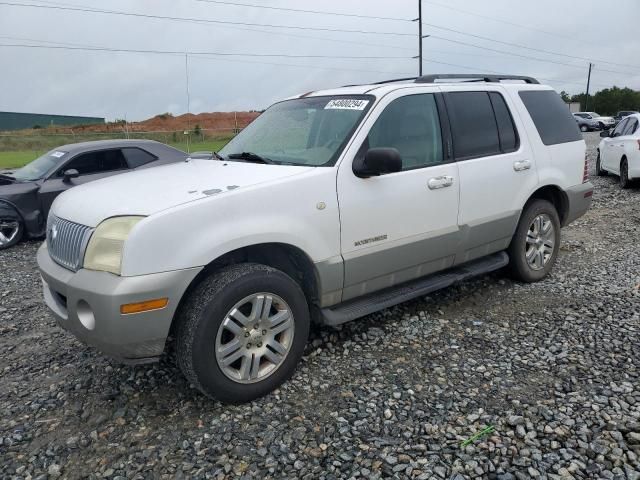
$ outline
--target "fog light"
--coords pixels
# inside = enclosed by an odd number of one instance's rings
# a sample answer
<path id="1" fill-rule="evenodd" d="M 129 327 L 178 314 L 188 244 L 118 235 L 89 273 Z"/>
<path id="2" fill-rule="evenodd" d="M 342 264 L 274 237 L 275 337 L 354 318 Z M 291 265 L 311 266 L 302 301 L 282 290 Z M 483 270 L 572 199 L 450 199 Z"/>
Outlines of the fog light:
<path id="1" fill-rule="evenodd" d="M 121 305 L 120 310 L 121 314 L 125 315 L 129 314 L 133 314 L 156 310 L 165 308 L 168 304 L 169 298 L 161 298 L 135 303 Z"/>

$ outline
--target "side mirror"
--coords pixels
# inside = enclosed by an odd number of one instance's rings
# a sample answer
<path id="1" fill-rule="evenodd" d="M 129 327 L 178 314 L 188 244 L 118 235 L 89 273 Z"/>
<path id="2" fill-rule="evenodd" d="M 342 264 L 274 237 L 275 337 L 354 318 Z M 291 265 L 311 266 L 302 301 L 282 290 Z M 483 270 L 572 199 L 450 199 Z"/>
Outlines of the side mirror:
<path id="1" fill-rule="evenodd" d="M 608 130 L 604 130 L 600 132 L 600 137 L 602 138 L 606 138 L 610 137 L 612 132 Z"/>
<path id="2" fill-rule="evenodd" d="M 70 169 L 63 172 L 63 180 L 64 182 L 68 182 L 72 179 L 79 177 L 79 172 L 75 169 Z"/>
<path id="3" fill-rule="evenodd" d="M 353 169 L 354 174 L 361 178 L 368 178 L 372 176 L 378 176 L 384 174 L 398 172 L 402 170 L 402 159 L 397 149 L 393 148 L 374 148 L 368 150 L 362 159 L 358 162 L 354 162 Z"/>

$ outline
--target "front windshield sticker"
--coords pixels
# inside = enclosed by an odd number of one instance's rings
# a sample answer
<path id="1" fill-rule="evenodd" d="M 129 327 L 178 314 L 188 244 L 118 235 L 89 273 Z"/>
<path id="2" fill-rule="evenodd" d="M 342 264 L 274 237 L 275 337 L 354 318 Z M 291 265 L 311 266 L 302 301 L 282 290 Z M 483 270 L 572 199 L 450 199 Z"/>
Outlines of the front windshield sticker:
<path id="1" fill-rule="evenodd" d="M 63 157 L 66 153 L 67 152 L 56 151 L 51 154 L 52 157 L 59 158 Z"/>
<path id="2" fill-rule="evenodd" d="M 363 111 L 369 103 L 369 100 L 355 99 L 336 99 L 329 101 L 325 108 L 326 109 L 358 110 Z"/>

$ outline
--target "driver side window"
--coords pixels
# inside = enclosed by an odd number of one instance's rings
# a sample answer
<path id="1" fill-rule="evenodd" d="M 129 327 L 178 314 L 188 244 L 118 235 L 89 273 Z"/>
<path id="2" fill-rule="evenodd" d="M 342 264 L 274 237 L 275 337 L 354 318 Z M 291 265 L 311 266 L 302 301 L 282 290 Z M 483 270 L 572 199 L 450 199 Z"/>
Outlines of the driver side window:
<path id="1" fill-rule="evenodd" d="M 620 136 L 622 135 L 624 130 L 628 125 L 628 119 L 625 119 L 620 122 L 611 135 L 611 137 L 615 137 Z"/>
<path id="2" fill-rule="evenodd" d="M 71 160 L 58 172 L 57 176 L 61 178 L 66 170 L 74 169 L 78 171 L 81 176 L 125 169 L 129 168 L 128 167 L 122 151 L 118 149 L 107 150 L 85 153 L 77 156 Z"/>
<path id="3" fill-rule="evenodd" d="M 444 161 L 442 145 L 441 127 L 435 99 L 433 94 L 418 94 L 399 98 L 391 102 L 381 114 L 371 129 L 365 142 L 369 149 L 378 148 L 394 148 L 398 150 L 402 159 L 402 171 L 438 164 Z"/>

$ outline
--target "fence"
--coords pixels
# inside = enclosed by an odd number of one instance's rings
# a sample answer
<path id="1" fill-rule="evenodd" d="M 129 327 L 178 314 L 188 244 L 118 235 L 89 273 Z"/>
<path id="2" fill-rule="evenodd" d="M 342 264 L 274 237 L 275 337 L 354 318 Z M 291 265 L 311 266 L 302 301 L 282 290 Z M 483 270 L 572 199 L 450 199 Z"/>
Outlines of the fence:
<path id="1" fill-rule="evenodd" d="M 215 129 L 193 129 L 189 131 L 156 131 L 148 132 L 130 131 L 123 127 L 122 132 L 88 132 L 76 133 L 72 131 L 67 131 L 63 133 L 50 133 L 45 130 L 37 133 L 0 133 L 0 152 L 7 154 L 11 152 L 30 152 L 37 156 L 57 147 L 71 143 L 99 140 L 114 139 L 146 139 L 155 140 L 175 147 L 188 152 L 207 150 L 218 150 L 232 138 L 237 132 L 235 128 Z"/>

